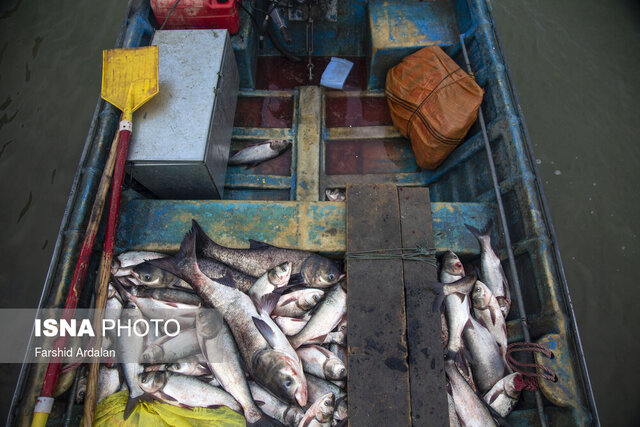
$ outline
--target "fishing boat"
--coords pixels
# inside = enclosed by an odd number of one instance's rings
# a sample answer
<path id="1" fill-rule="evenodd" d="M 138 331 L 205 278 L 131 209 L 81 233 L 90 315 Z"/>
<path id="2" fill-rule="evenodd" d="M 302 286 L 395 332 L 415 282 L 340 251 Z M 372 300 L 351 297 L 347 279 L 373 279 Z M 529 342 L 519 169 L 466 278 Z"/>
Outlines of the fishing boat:
<path id="1" fill-rule="evenodd" d="M 325 200 L 326 189 L 348 189 L 352 185 L 393 184 L 402 188 L 428 188 L 434 247 L 439 254 L 451 248 L 466 262 L 475 263 L 480 253 L 476 239 L 463 227 L 465 222 L 481 228 L 491 220 L 496 224 L 492 237 L 516 298 L 507 321 L 509 342 L 538 342 L 552 351 L 553 359 L 534 359 L 555 373 L 557 381 L 540 380 L 538 394 L 527 393 L 507 419 L 513 425 L 599 425 L 598 416 L 555 234 L 523 116 L 487 0 L 459 0 L 378 2 L 371 0 L 312 2 L 323 9 L 310 27 L 306 2 L 296 3 L 288 11 L 288 43 L 277 34 L 260 42 L 260 24 L 252 21 L 249 3 L 240 15 L 239 32 L 231 37 L 240 83 L 231 147 L 233 151 L 260 140 L 285 139 L 293 141 L 292 149 L 256 167 L 228 166 L 222 200 L 189 200 L 159 199 L 141 189 L 134 179 L 126 179 L 115 250 L 116 254 L 127 250 L 176 251 L 193 217 L 227 246 L 247 247 L 249 238 L 285 247 L 319 251 L 338 258 L 348 251 L 346 203 Z M 485 91 L 481 115 L 464 140 L 438 168 L 424 171 L 417 166 L 411 145 L 392 125 L 384 90 L 386 71 L 407 55 L 432 44 L 438 45 L 464 69 L 468 63 L 477 82 Z M 40 302 L 41 307 L 60 307 L 64 303 L 97 186 L 121 112 L 103 100 L 97 105 L 66 208 Z M 42 385 L 46 364 L 23 364 L 7 422 L 19 426 L 30 423 L 35 400 Z M 132 1 L 116 47 L 148 46 L 158 26 L 147 0 Z M 355 63 L 342 91 L 320 87 L 320 77 L 331 57 L 345 58 Z M 49 423 L 63 424 L 67 403 L 56 401 Z M 100 247 L 97 243 L 86 283 L 91 283 L 98 263 Z M 90 305 L 90 285 L 80 301 Z M 83 409 L 77 404 L 73 412 L 76 422 Z"/>

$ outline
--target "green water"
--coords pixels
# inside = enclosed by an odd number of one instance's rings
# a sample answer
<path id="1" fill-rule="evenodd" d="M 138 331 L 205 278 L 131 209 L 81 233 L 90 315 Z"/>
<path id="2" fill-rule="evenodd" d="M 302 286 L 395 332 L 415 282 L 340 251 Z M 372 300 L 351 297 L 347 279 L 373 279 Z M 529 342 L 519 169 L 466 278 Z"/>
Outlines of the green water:
<path id="1" fill-rule="evenodd" d="M 635 328 L 640 322 L 633 268 L 640 251 L 638 240 L 638 177 L 640 119 L 640 11 L 636 2 L 583 0 L 515 0 L 493 2 L 495 17 L 531 135 L 555 225 L 602 422 L 606 425 L 634 425 L 640 414 L 640 396 L 636 363 L 639 347 Z M 4 202 L 0 214 L 0 268 L 1 307 L 31 307 L 37 304 L 70 188 L 100 88 L 101 49 L 113 47 L 126 9 L 126 1 L 7 0 L 0 3 L 0 189 Z M 4 419 L 17 373 L 16 366 L 0 367 L 0 419 Z"/>

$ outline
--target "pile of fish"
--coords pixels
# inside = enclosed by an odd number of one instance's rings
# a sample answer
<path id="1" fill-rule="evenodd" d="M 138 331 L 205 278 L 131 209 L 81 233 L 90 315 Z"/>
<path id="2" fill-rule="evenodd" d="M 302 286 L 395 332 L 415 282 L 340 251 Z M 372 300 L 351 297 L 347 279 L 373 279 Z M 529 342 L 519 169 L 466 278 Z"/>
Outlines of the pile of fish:
<path id="1" fill-rule="evenodd" d="M 110 294 L 107 310 L 110 316 L 119 316 L 120 320 L 152 319 L 172 310 L 180 326 L 180 333 L 174 337 L 166 336 L 156 339 L 135 336 L 105 337 L 106 343 L 116 349 L 121 362 L 111 367 L 100 366 L 98 393 L 99 401 L 125 387 L 130 391 L 124 418 L 129 416 L 140 399 L 151 399 L 183 407 L 210 407 L 225 406 L 244 415 L 248 425 L 273 425 L 274 420 L 288 426 L 331 426 L 346 420 L 346 294 L 343 273 L 337 263 L 314 253 L 276 247 L 251 240 L 249 249 L 233 249 L 216 244 L 194 220 L 176 256 L 147 252 L 130 252 L 119 255 L 112 268 L 114 290 Z"/>
<path id="2" fill-rule="evenodd" d="M 429 285 L 438 293 L 434 307 L 444 307 L 442 318 L 443 343 L 445 343 L 445 370 L 448 381 L 447 385 L 450 426 L 492 426 L 505 424 L 504 418 L 509 414 L 517 402 L 525 383 L 520 374 L 512 372 L 506 361 L 507 341 L 506 318 L 509 312 L 511 302 L 509 288 L 500 260 L 492 248 L 490 239 L 491 221 L 483 231 L 467 225 L 478 241 L 481 249 L 479 272 L 466 275 L 463 264 L 455 253 L 448 251 L 442 256 L 439 283 Z"/>

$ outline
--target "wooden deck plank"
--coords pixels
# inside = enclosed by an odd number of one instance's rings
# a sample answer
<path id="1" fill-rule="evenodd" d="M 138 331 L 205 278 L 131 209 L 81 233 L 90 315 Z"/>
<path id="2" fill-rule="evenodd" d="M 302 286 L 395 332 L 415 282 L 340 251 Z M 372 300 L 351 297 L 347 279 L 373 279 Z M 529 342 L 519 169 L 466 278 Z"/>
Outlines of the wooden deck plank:
<path id="1" fill-rule="evenodd" d="M 409 363 L 412 418 L 413 426 L 446 426 L 449 422 L 448 417 L 444 363 L 442 355 L 441 324 L 439 313 L 432 313 L 431 309 L 435 295 L 426 288 L 425 282 L 435 281 L 437 277 L 437 268 L 424 262 L 404 260 L 403 263 L 404 285 L 406 297 L 407 339 L 409 354 Z M 431 207 L 428 188 L 398 187 L 398 194 L 401 218 L 402 240 L 402 247 L 407 248 L 426 243 L 427 247 L 434 247 L 434 242 L 431 215 Z"/>
<path id="2" fill-rule="evenodd" d="M 325 252 L 344 252 L 346 248 L 346 204 L 342 202 L 249 201 L 237 200 L 189 201 L 132 199 L 123 201 L 117 235 L 116 246 L 117 253 L 127 250 L 144 250 L 176 252 L 193 218 L 199 221 L 217 242 L 233 247 L 249 247 L 248 239 L 260 240 L 278 246 Z M 435 249 L 440 253 L 449 249 L 462 256 L 476 256 L 479 252 L 477 241 L 464 226 L 460 218 L 464 218 L 467 223 L 481 230 L 491 217 L 496 222 L 494 207 L 488 203 L 431 203 L 433 220 Z M 297 222 L 300 218 L 303 223 L 301 227 Z"/>
<path id="3" fill-rule="evenodd" d="M 350 426 L 402 426 L 410 424 L 409 374 L 407 365 L 406 326 L 404 289 L 402 282 L 402 263 L 401 259 L 371 260 L 352 259 L 347 261 L 348 305 L 347 311 L 348 325 L 348 406 Z M 398 248 L 401 244 L 400 229 L 400 217 L 397 190 L 395 185 L 348 185 L 347 190 L 347 249 L 352 252 L 365 250 Z"/>

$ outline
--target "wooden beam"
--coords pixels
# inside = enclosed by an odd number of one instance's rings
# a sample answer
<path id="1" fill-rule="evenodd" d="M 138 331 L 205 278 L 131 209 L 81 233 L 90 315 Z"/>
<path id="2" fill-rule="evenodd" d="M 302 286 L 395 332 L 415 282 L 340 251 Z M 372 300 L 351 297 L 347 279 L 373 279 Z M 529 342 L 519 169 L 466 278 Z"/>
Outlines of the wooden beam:
<path id="1" fill-rule="evenodd" d="M 434 265 L 418 261 L 403 260 L 404 287 L 406 296 L 406 311 L 407 339 L 409 354 L 409 362 L 412 420 L 413 426 L 445 426 L 449 425 L 442 343 L 440 312 L 432 313 L 432 307 L 435 296 L 426 286 L 427 282 L 437 281 L 437 270 L 433 256 Z M 425 243 L 427 247 L 434 247 L 429 190 L 424 187 L 417 188 L 399 187 L 398 192 L 401 220 L 402 247 L 409 248 Z"/>
<path id="2" fill-rule="evenodd" d="M 401 259 L 372 260 L 364 259 L 348 259 L 347 264 L 348 304 L 347 309 L 348 339 L 348 377 L 347 381 L 349 426 L 401 426 L 410 425 L 411 417 L 407 358 L 405 296 L 402 282 L 403 268 Z M 347 185 L 347 248 L 349 252 L 401 247 L 400 226 L 400 216 L 397 190 L 394 185 Z"/>
<path id="3" fill-rule="evenodd" d="M 319 187 L 320 165 L 320 144 L 321 118 L 323 114 L 323 91 L 321 87 L 315 86 L 305 86 L 300 88 L 299 107 L 299 114 L 295 148 L 297 165 L 296 200 L 315 201 L 320 200 Z"/>
<path id="4" fill-rule="evenodd" d="M 208 232 L 219 243 L 233 247 L 247 247 L 249 238 L 280 246 L 323 252 L 346 252 L 346 207 L 344 202 L 251 201 L 239 200 L 190 201 L 138 199 L 132 199 L 123 204 L 116 243 L 117 253 L 127 250 L 144 250 L 176 252 L 193 217 L 202 223 L 208 223 Z M 440 253 L 450 249 L 460 256 L 476 256 L 479 252 L 477 241 L 464 226 L 465 222 L 479 229 L 483 228 L 489 219 L 497 221 L 493 205 L 480 203 L 431 203 L 435 248 Z"/>

